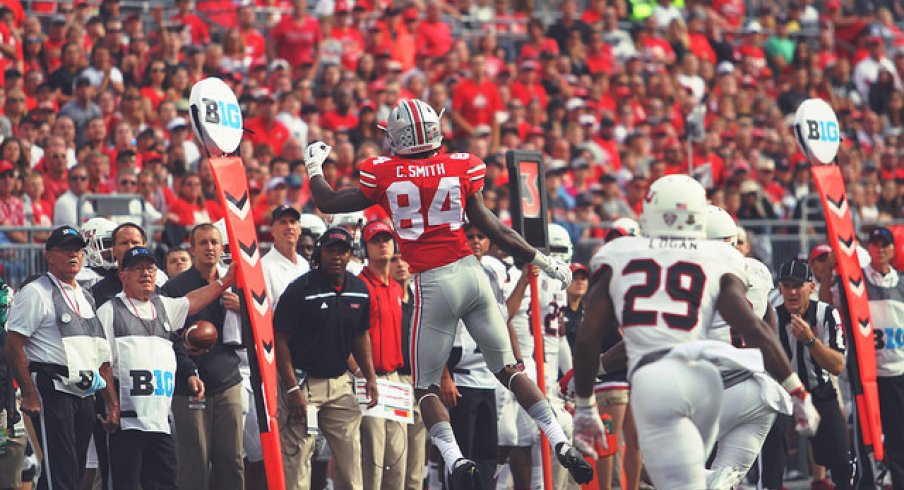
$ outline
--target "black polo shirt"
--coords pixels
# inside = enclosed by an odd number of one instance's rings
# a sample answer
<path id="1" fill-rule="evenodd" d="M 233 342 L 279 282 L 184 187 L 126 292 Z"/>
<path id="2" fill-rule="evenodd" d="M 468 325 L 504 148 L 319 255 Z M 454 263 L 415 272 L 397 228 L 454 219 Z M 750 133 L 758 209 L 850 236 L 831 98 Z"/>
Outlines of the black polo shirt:
<path id="1" fill-rule="evenodd" d="M 366 284 L 353 274 L 346 272 L 344 284 L 339 291 L 329 284 L 318 268 L 301 276 L 290 284 L 280 297 L 274 316 L 274 328 L 291 335 L 289 345 L 294 367 L 305 371 L 310 376 L 320 378 L 336 378 L 347 371 L 347 357 L 351 353 L 355 337 L 369 329 L 369 296 Z"/>
<path id="2" fill-rule="evenodd" d="M 174 329 L 179 330 L 200 320 L 210 321 L 217 329 L 219 333 L 217 343 L 205 354 L 183 358 L 190 360 L 177 367 L 178 374 L 192 371 L 192 361 L 197 369 L 200 377 L 205 384 L 205 392 L 212 394 L 220 393 L 242 382 L 242 378 L 239 368 L 240 361 L 234 347 L 222 344 L 223 328 L 226 312 L 220 300 L 215 300 L 195 314 L 187 317 L 185 325 L 173 325 Z M 171 279 L 159 290 L 162 295 L 175 298 L 182 297 L 193 291 L 208 286 L 208 282 L 195 267 L 191 268 Z M 186 376 L 176 375 L 175 394 L 182 396 L 191 395 Z M 184 348 L 181 342 L 175 342 L 174 347 L 177 351 Z"/>
<path id="3" fill-rule="evenodd" d="M 97 309 L 98 308 L 114 297 L 123 290 L 123 286 L 118 274 L 114 273 L 107 276 L 91 287 L 91 292 L 94 298 Z"/>

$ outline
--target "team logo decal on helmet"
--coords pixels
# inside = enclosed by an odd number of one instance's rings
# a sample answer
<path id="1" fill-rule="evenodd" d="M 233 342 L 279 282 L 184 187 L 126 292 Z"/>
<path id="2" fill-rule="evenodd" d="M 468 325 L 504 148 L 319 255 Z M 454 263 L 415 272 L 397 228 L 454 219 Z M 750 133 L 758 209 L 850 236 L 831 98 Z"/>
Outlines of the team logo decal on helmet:
<path id="1" fill-rule="evenodd" d="M 442 134 L 440 120 L 442 113 L 438 115 L 430 105 L 418 99 L 403 100 L 391 111 L 385 128 L 392 152 L 397 155 L 409 155 L 437 149 L 442 145 Z"/>

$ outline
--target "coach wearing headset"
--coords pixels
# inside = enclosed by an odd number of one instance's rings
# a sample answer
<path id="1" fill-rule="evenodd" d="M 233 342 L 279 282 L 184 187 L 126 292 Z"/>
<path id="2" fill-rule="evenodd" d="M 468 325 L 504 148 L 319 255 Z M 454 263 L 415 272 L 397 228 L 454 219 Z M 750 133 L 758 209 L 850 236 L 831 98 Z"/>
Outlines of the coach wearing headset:
<path id="1" fill-rule="evenodd" d="M 362 236 L 365 242 L 365 254 L 367 264 L 358 277 L 366 283 L 370 296 L 370 328 L 369 332 L 374 368 L 378 377 L 395 382 L 400 382 L 398 370 L 404 365 L 402 334 L 402 286 L 390 276 L 390 262 L 396 249 L 392 228 L 384 221 L 372 221 L 363 228 Z M 362 460 L 364 487 L 370 489 L 391 489 L 404 488 L 407 453 L 407 430 L 401 423 L 376 417 L 364 417 L 361 426 Z M 360 370 L 353 364 L 351 369 L 360 377 Z"/>
<path id="2" fill-rule="evenodd" d="M 274 327 L 278 374 L 280 378 L 279 413 L 287 490 L 306 490 L 310 488 L 310 461 L 316 437 L 311 429 L 318 427 L 324 434 L 337 462 L 334 483 L 337 489 L 363 489 L 359 430 L 361 422 L 361 412 L 356 401 L 352 378 L 348 373 L 347 358 L 353 353 L 366 380 L 365 391 L 372 407 L 377 401 L 376 376 L 371 358 L 370 323 L 370 304 L 367 286 L 363 281 L 346 270 L 351 254 L 353 237 L 342 228 L 330 228 L 321 237 L 314 258 L 319 267 L 303 275 L 289 285 L 283 293 L 275 310 Z"/>

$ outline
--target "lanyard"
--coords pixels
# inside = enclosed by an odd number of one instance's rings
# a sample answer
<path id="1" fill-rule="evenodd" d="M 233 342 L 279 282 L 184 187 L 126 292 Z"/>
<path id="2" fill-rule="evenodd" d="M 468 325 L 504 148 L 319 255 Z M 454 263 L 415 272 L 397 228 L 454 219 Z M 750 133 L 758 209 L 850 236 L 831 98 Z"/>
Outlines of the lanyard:
<path id="1" fill-rule="evenodd" d="M 48 274 L 52 279 L 52 281 L 60 290 L 64 297 L 64 299 L 72 310 L 77 313 L 78 316 L 81 317 L 80 308 L 76 297 L 70 298 L 66 290 L 61 282 L 52 274 Z"/>
<path id="2" fill-rule="evenodd" d="M 126 298 L 131 306 L 133 312 L 140 322 L 141 322 L 149 336 L 152 336 L 155 327 L 156 313 L 156 309 L 151 302 L 151 322 L 150 327 L 139 314 L 136 307 L 130 298 L 127 295 Z"/>

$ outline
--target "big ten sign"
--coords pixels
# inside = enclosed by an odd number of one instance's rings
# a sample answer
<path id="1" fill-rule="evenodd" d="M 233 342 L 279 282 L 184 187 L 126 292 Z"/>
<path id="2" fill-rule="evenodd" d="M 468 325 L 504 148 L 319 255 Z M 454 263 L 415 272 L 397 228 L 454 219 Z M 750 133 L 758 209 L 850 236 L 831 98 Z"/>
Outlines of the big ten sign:
<path id="1" fill-rule="evenodd" d="M 836 142 L 840 141 L 840 135 L 838 125 L 836 121 L 829 121 L 808 119 L 804 121 L 806 125 L 805 132 L 807 140 L 812 140 L 828 142 Z"/>
<path id="2" fill-rule="evenodd" d="M 240 107 L 236 103 L 220 100 L 216 100 L 208 98 L 201 99 L 204 110 L 204 122 L 211 124 L 217 124 L 235 129 L 242 129 L 242 119 Z"/>
<path id="3" fill-rule="evenodd" d="M 512 228 L 524 237 L 529 244 L 542 251 L 548 252 L 547 199 L 545 181 L 545 171 L 542 156 L 539 152 L 533 151 L 511 150 L 506 153 L 506 163 L 509 175 L 510 201 L 510 212 L 512 219 Z"/>
<path id="4" fill-rule="evenodd" d="M 822 99 L 812 98 L 801 103 L 796 111 L 794 132 L 799 147 L 811 163 L 832 164 L 837 153 L 841 139 L 841 133 L 836 114 L 828 103 Z"/>
<path id="5" fill-rule="evenodd" d="M 191 113 L 192 128 L 198 140 L 204 146 L 211 157 L 217 157 L 235 152 L 239 145 L 243 136 L 243 118 L 240 107 L 233 91 L 221 79 L 212 77 L 201 80 L 192 87 L 189 102 Z"/>

